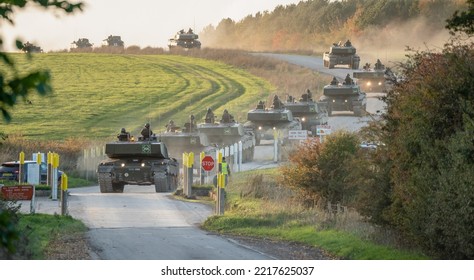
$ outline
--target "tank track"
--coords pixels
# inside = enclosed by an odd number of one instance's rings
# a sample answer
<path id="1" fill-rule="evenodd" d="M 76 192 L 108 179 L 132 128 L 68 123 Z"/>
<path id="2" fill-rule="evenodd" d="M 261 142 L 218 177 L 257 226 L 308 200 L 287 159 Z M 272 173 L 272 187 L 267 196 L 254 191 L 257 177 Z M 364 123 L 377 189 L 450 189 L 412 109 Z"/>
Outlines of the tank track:
<path id="1" fill-rule="evenodd" d="M 110 193 L 114 192 L 112 181 L 112 179 L 108 174 L 104 173 L 99 173 L 98 176 L 98 181 L 101 193 Z"/>
<path id="2" fill-rule="evenodd" d="M 166 192 L 169 191 L 169 187 L 167 175 L 163 176 L 163 174 L 157 174 L 154 176 L 155 190 L 158 193 Z"/>

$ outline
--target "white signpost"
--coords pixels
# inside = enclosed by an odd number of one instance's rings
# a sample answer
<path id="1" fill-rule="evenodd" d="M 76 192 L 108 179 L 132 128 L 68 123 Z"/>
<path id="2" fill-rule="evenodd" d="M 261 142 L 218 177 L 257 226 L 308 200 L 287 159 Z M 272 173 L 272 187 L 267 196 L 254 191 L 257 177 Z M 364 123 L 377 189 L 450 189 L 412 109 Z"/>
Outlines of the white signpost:
<path id="1" fill-rule="evenodd" d="M 308 136 L 308 131 L 306 130 L 290 130 L 288 139 L 293 140 L 306 140 Z"/>

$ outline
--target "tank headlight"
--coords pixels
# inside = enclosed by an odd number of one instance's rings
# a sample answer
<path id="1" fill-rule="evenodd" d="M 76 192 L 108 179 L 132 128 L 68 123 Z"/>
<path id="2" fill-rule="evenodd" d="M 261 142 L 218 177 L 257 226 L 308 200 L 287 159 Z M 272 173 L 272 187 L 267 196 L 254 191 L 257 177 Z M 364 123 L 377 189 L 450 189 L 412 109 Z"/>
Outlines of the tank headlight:
<path id="1" fill-rule="evenodd" d="M 347 100 L 344 101 L 347 103 Z"/>
<path id="2" fill-rule="evenodd" d="M 367 81 L 367 86 L 370 86 L 371 84 L 370 80 L 368 83 Z"/>
<path id="3" fill-rule="evenodd" d="M 335 103 L 335 100 L 332 100 L 333 103 Z"/>
<path id="4" fill-rule="evenodd" d="M 124 177 L 128 177 L 130 175 L 128 173 L 124 173 Z"/>
<path id="5" fill-rule="evenodd" d="M 259 125 L 258 130 L 262 130 L 262 127 L 260 126 Z"/>
<path id="6" fill-rule="evenodd" d="M 121 163 L 121 167 L 125 167 L 125 163 Z"/>
<path id="7" fill-rule="evenodd" d="M 382 84 L 382 82 L 379 82 L 378 85 L 381 86 Z"/>
<path id="8" fill-rule="evenodd" d="M 302 120 L 302 122 L 305 122 L 305 117 L 303 117 Z"/>
<path id="9" fill-rule="evenodd" d="M 276 130 L 276 127 L 273 127 L 273 130 Z"/>
<path id="10" fill-rule="evenodd" d="M 145 167 L 145 163 L 141 163 L 141 167 Z"/>

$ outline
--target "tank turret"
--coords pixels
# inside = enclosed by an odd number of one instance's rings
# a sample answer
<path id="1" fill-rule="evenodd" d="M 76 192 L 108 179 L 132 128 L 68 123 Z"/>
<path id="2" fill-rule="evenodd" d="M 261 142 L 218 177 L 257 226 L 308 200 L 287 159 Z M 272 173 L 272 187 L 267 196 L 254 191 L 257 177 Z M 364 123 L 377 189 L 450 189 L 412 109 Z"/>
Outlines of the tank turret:
<path id="1" fill-rule="evenodd" d="M 100 190 L 101 193 L 109 193 L 111 192 L 122 193 L 125 185 L 155 185 L 155 192 L 161 192 L 174 191 L 177 186 L 177 181 L 179 168 L 177 160 L 169 157 L 167 148 L 165 144 L 158 141 L 156 136 L 152 136 L 145 140 L 140 136 L 138 141 L 133 141 L 134 137 L 124 138 L 119 137 L 118 141 L 110 142 L 105 145 L 105 152 L 108 158 L 100 163 L 97 170 Z"/>
<path id="2" fill-rule="evenodd" d="M 26 42 L 23 46 L 21 50 L 26 53 L 39 53 L 43 52 L 42 48 L 33 44 L 29 42 Z"/>
<path id="3" fill-rule="evenodd" d="M 71 43 L 77 47 L 75 48 L 82 49 L 90 48 L 94 45 L 88 41 L 90 40 L 86 38 L 80 38 L 76 41 L 74 41 Z"/>
<path id="4" fill-rule="evenodd" d="M 310 131 L 316 136 L 316 130 L 318 125 L 326 125 L 328 121 L 328 115 L 325 104 L 313 100 L 311 91 L 308 89 L 305 93 L 301 95 L 301 98 L 297 99 L 289 95 L 287 99 L 284 103 L 284 106 L 291 111 L 294 117 L 299 119 L 302 125 L 302 129 Z"/>
<path id="5" fill-rule="evenodd" d="M 358 71 L 354 71 L 353 76 L 354 78 L 358 79 L 358 83 L 363 91 L 368 92 L 386 92 L 387 90 L 385 80 L 386 82 L 386 71 L 385 64 L 384 66 L 378 58 L 373 68 L 372 69 L 370 63 L 366 63 L 363 67 L 363 70 Z"/>
<path id="6" fill-rule="evenodd" d="M 121 39 L 121 36 L 117 36 L 109 35 L 106 39 L 102 40 L 105 41 L 107 44 L 107 46 L 112 47 L 124 47 L 124 43 Z"/>
<path id="7" fill-rule="evenodd" d="M 255 109 L 251 110 L 247 113 L 247 121 L 244 125 L 244 128 L 248 131 L 252 131 L 256 137 L 256 145 L 260 145 L 261 139 L 274 139 L 274 131 L 277 130 L 281 131 L 284 137 L 284 140 L 287 139 L 290 130 L 301 130 L 302 126 L 299 120 L 294 118 L 292 112 L 286 108 L 276 94 L 270 107 L 271 108 L 266 108 L 264 101 L 259 101 Z"/>
<path id="8" fill-rule="evenodd" d="M 182 127 L 176 125 L 173 120 L 170 120 L 166 126 L 165 131 L 159 133 L 158 137 L 161 142 L 165 143 L 171 156 L 176 158 L 181 161 L 183 153 L 187 153 L 192 152 L 197 155 L 205 149 L 207 141 L 200 134 L 197 129 L 196 121 L 194 115 L 190 115 L 189 119 L 186 121 Z"/>
<path id="9" fill-rule="evenodd" d="M 202 137 L 202 142 L 208 146 L 221 147 L 229 146 L 239 142 L 242 142 L 242 161 L 247 162 L 253 160 L 254 152 L 254 147 L 256 143 L 255 136 L 253 132 L 245 130 L 243 125 L 235 120 L 233 116 L 225 109 L 220 120 L 216 119 L 214 114 L 209 107 L 206 114 L 204 123 L 198 124 L 198 130 Z"/>
<path id="10" fill-rule="evenodd" d="M 198 35 L 194 33 L 192 29 L 190 27 L 186 33 L 183 29 L 176 33 L 174 37 L 169 39 L 168 42 L 168 46 L 170 50 L 176 47 L 180 47 L 182 48 L 189 49 L 193 48 L 200 49 L 201 47 L 201 43 L 198 39 Z"/>
<path id="11" fill-rule="evenodd" d="M 359 69 L 360 57 L 356 53 L 356 49 L 348 39 L 343 45 L 341 42 L 335 43 L 330 47 L 330 51 L 323 54 L 323 61 L 324 67 L 328 67 L 330 69 L 334 68 L 337 65 L 346 65 L 353 69 Z"/>
<path id="12" fill-rule="evenodd" d="M 367 102 L 365 93 L 361 91 L 359 85 L 356 84 L 350 76 L 348 73 L 343 83 L 339 82 L 335 76 L 332 81 L 329 85 L 324 86 L 323 91 L 323 95 L 320 100 L 320 101 L 326 105 L 329 117 L 335 111 L 352 111 L 355 116 L 362 116 L 366 110 L 366 104 Z"/>

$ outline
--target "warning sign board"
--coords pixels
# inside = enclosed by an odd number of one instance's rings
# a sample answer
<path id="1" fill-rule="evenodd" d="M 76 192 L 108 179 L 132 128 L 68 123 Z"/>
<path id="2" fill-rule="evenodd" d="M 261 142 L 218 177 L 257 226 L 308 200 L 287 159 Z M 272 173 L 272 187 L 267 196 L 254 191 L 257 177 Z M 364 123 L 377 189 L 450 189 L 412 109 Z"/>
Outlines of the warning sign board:
<path id="1" fill-rule="evenodd" d="M 290 130 L 289 133 L 288 139 L 295 140 L 303 140 L 307 139 L 308 133 L 308 131 L 306 130 Z"/>
<path id="2" fill-rule="evenodd" d="M 2 196 L 6 199 L 15 201 L 20 200 L 32 200 L 34 191 L 34 186 L 30 185 L 22 185 L 20 186 L 2 186 L 1 189 Z"/>

